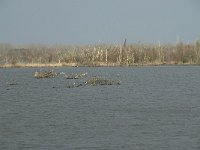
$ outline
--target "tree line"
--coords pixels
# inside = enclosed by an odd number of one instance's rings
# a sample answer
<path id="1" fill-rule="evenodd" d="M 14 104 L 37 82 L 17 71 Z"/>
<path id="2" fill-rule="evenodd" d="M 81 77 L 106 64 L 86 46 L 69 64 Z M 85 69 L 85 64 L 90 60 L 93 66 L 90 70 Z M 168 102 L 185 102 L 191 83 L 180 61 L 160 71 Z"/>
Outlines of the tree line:
<path id="1" fill-rule="evenodd" d="M 108 44 L 84 45 L 56 45 L 52 46 L 42 45 L 36 44 L 19 46 L 19 45 L 4 44 L 0 44 L 0 65 L 4 66 L 9 63 L 12 66 L 31 64 L 60 64 L 62 65 L 75 64 L 79 66 L 117 66 L 121 66 L 128 65 L 126 66 L 139 65 L 146 65 L 153 64 L 151 65 L 170 64 L 200 64 L 200 39 L 194 43 L 188 44 L 181 42 L 174 44 L 163 44 L 165 45 L 157 44 L 139 44 L 141 43 L 133 44 L 126 44 L 126 39 L 124 43 L 120 45 Z"/>

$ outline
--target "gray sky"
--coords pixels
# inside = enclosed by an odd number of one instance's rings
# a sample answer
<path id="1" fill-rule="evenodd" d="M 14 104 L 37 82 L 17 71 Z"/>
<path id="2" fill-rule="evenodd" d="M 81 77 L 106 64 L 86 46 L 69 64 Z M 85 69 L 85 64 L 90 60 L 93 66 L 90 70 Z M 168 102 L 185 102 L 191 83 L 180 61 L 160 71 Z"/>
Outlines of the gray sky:
<path id="1" fill-rule="evenodd" d="M 108 43 L 122 43 L 125 37 L 128 43 L 136 43 L 140 41 L 143 43 L 156 43 L 160 41 L 163 43 L 176 43 L 178 35 L 183 42 L 193 42 L 198 38 L 200 38 L 200 0 L 0 0 L 0 43 L 23 44 L 87 44 Z"/>

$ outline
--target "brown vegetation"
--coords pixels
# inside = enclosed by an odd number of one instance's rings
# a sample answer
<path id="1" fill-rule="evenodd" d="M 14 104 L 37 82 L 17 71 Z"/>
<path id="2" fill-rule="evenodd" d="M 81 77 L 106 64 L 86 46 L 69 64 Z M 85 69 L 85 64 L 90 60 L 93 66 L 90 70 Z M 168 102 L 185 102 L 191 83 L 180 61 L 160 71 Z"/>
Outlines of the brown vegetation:
<path id="1" fill-rule="evenodd" d="M 196 41 L 195 43 L 189 44 L 185 44 L 180 42 L 174 45 L 170 44 L 163 45 L 139 44 L 126 44 L 126 42 L 122 45 L 113 45 L 105 44 L 81 46 L 65 46 L 59 45 L 55 46 L 35 45 L 19 46 L 15 46 L 7 44 L 0 44 L 0 67 L 34 67 L 57 66 L 114 66 L 123 66 L 146 65 L 151 65 L 174 64 L 200 64 L 200 41 Z"/>
<path id="2" fill-rule="evenodd" d="M 48 71 L 42 72 L 40 71 L 36 71 L 34 75 L 34 77 L 38 79 L 41 78 L 52 78 L 57 76 L 58 74 L 52 71 Z"/>

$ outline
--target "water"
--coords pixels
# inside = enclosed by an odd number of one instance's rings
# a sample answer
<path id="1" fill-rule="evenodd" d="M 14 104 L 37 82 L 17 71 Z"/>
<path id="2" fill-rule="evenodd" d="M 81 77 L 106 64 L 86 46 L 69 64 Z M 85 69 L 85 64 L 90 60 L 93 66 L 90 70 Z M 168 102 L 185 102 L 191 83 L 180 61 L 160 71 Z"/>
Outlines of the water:
<path id="1" fill-rule="evenodd" d="M 164 67 L 149 67 L 123 68 L 119 67 L 99 68 L 54 68 L 55 72 L 76 73 L 83 73 L 87 72 L 89 76 L 99 76 L 110 79 L 120 80 L 122 85 L 96 86 L 88 86 L 72 88 L 67 88 L 67 85 L 80 81 L 67 80 L 61 77 L 48 79 L 36 79 L 32 76 L 36 70 L 35 68 L 26 68 L 0 69 L 0 149 L 5 150 L 85 150 L 141 150 L 159 150 L 163 149 L 184 150 L 200 150 L 200 66 L 178 67 L 166 66 Z"/>

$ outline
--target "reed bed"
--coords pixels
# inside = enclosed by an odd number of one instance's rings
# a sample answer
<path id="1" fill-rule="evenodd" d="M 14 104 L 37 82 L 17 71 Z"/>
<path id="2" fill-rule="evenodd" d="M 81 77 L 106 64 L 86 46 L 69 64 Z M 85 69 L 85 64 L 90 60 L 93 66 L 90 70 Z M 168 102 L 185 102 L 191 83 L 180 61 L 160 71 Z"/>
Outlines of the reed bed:
<path id="1" fill-rule="evenodd" d="M 30 45 L 20 46 L 5 44 L 0 44 L 0 67 L 53 67 L 70 66 L 74 67 L 81 66 L 126 66 L 149 65 L 163 65 L 167 64 L 172 65 L 183 64 L 187 65 L 194 64 L 200 64 L 200 40 L 195 41 L 197 42 L 191 43 L 185 43 L 179 42 L 175 44 L 165 44 L 161 45 L 160 43 L 156 44 L 126 44 L 126 42 L 122 45 L 105 44 L 89 45 L 77 45 L 73 46 L 63 45 L 52 46 L 40 45 Z"/>

